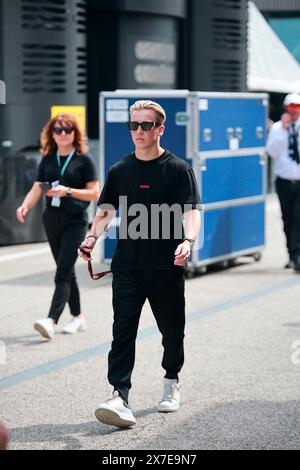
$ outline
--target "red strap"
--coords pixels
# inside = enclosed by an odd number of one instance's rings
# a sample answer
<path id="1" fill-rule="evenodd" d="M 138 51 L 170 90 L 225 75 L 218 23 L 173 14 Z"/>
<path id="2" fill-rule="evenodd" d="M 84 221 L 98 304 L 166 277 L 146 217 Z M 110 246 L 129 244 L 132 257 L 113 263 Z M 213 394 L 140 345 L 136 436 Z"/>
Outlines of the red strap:
<path id="1" fill-rule="evenodd" d="M 106 275 L 112 272 L 110 271 L 106 271 L 99 273 L 94 274 L 93 272 L 91 260 L 91 255 L 90 253 L 86 251 L 81 248 L 81 249 L 85 254 L 86 255 L 90 258 L 88 261 L 88 270 L 90 275 L 93 280 L 98 280 L 105 276 Z"/>
<path id="2" fill-rule="evenodd" d="M 94 274 L 93 271 L 91 262 L 89 259 L 88 263 L 88 267 L 89 273 L 92 279 L 94 280 L 98 280 L 105 276 L 106 275 L 112 272 L 110 271 L 105 271 L 100 273 Z"/>

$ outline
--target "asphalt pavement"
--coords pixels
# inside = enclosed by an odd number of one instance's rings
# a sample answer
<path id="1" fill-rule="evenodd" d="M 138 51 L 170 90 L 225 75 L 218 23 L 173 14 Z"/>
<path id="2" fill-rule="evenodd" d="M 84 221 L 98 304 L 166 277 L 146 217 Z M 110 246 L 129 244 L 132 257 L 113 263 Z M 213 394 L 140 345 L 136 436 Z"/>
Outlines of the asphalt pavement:
<path id="1" fill-rule="evenodd" d="M 112 323 L 111 292 L 111 274 L 99 281 L 93 281 L 89 278 L 86 265 L 80 259 L 76 265 L 81 288 L 83 311 L 88 324 L 88 331 L 74 335 L 65 335 L 60 332 L 70 317 L 67 307 L 56 329 L 56 337 L 51 341 L 44 340 L 33 328 L 34 320 L 47 316 L 53 290 L 54 263 L 46 243 L 1 247 L 0 252 L 0 418 L 9 427 L 9 449 L 89 449 L 108 450 L 143 449 L 150 450 L 213 449 L 300 449 L 300 275 L 283 268 L 287 260 L 279 206 L 275 196 L 269 196 L 267 203 L 266 247 L 261 261 L 256 262 L 251 258 L 239 258 L 235 266 L 229 269 L 211 269 L 208 273 L 186 281 L 186 301 L 187 319 L 185 343 L 185 364 L 180 377 L 182 403 L 178 413 L 162 414 L 156 412 L 156 405 L 161 396 L 163 372 L 161 365 L 162 352 L 161 339 L 148 304 L 144 307 L 139 329 L 130 403 L 138 423 L 133 429 L 121 430 L 99 423 L 94 416 L 96 405 L 110 396 L 111 388 L 107 382 L 107 355 L 110 347 Z M 95 255 L 95 271 L 100 268 Z"/>

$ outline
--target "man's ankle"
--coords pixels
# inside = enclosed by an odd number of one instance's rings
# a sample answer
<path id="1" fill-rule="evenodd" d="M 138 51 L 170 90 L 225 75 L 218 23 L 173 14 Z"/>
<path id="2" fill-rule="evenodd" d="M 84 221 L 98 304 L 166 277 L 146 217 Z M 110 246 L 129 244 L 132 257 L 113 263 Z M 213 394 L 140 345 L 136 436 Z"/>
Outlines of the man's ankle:
<path id="1" fill-rule="evenodd" d="M 115 388 L 114 391 L 115 393 L 115 391 L 118 392 L 119 395 L 122 400 L 127 404 L 128 404 L 128 397 L 125 397 L 124 394 L 122 394 L 119 390 Z"/>

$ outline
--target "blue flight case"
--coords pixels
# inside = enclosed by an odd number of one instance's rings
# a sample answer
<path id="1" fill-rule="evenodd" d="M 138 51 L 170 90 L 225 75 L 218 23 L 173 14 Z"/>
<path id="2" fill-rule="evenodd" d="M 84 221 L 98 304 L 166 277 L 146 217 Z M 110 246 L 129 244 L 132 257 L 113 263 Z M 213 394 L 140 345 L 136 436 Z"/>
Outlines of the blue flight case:
<path id="1" fill-rule="evenodd" d="M 166 111 L 167 117 L 165 133 L 161 141 L 162 146 L 192 165 L 197 179 L 203 207 L 202 216 L 201 232 L 187 269 L 190 275 L 197 271 L 204 272 L 209 264 L 221 264 L 226 266 L 240 256 L 250 255 L 259 261 L 265 242 L 266 155 L 265 149 L 268 109 L 268 94 L 203 92 L 190 92 L 186 90 L 118 90 L 114 92 L 100 92 L 100 180 L 102 188 L 109 169 L 115 163 L 134 149 L 130 133 L 126 124 L 129 119 L 129 108 L 137 99 L 149 99 L 159 102 Z M 117 232 L 119 221 L 118 212 L 110 227 L 108 237 L 104 238 L 101 249 L 101 261 L 110 262 L 116 241 L 113 235 Z"/>

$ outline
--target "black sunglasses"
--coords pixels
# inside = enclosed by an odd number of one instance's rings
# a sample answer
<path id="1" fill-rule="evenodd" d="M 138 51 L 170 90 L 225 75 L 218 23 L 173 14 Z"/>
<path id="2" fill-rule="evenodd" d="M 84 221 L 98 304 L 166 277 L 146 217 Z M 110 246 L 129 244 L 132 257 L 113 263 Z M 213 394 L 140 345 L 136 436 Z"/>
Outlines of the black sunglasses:
<path id="1" fill-rule="evenodd" d="M 145 121 L 140 123 L 135 121 L 129 121 L 128 124 L 129 129 L 132 131 L 137 131 L 140 125 L 143 131 L 149 131 L 153 129 L 153 127 L 157 126 L 157 127 L 161 125 L 161 123 L 157 122 L 153 122 Z"/>
<path id="2" fill-rule="evenodd" d="M 54 127 L 53 130 L 55 134 L 60 135 L 61 135 L 64 130 L 65 132 L 65 133 L 69 135 L 74 131 L 74 127 L 72 126 L 67 126 L 65 127 Z"/>

